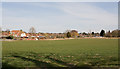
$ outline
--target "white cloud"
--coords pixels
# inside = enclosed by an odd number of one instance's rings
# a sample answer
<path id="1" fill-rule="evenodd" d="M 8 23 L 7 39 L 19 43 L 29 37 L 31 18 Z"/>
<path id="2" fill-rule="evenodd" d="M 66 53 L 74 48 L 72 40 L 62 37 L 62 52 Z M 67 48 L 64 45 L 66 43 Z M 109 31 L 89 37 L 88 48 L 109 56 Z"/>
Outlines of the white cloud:
<path id="1" fill-rule="evenodd" d="M 45 4 L 39 3 L 41 4 L 37 3 L 38 4 L 34 3 L 31 3 L 27 5 L 31 5 L 43 7 L 53 7 L 57 9 L 61 9 L 59 10 L 63 11 L 68 14 L 76 16 L 80 18 L 89 19 L 96 21 L 99 21 L 97 22 L 93 22 L 96 23 L 100 23 L 98 22 L 105 24 L 105 23 L 108 24 L 112 24 L 116 23 L 117 24 L 118 19 L 118 15 L 108 12 L 101 8 L 87 4 L 83 3 L 77 3 L 71 2 L 73 3 L 68 2 L 66 3 L 57 3 L 57 5 L 55 4 L 49 4 L 51 5 L 47 4 Z"/>
<path id="2" fill-rule="evenodd" d="M 118 16 L 114 14 L 108 12 L 102 9 L 101 8 L 86 4 L 78 4 L 72 3 L 66 4 L 64 3 L 60 5 L 60 9 L 67 13 L 71 14 L 72 15 L 77 16 L 81 18 L 85 18 L 94 20 L 97 21 L 92 23 L 99 23 L 108 24 L 112 24 L 116 23 L 117 24 L 118 19 L 117 18 Z"/>

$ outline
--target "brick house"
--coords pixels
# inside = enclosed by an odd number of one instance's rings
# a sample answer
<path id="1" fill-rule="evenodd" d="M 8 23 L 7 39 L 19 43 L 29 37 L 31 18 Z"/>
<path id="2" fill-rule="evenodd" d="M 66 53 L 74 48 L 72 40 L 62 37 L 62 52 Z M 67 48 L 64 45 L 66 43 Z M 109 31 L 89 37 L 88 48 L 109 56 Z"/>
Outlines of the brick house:
<path id="1" fill-rule="evenodd" d="M 10 31 L 10 34 L 15 37 L 20 37 L 21 33 L 21 31 L 19 30 L 14 30 Z"/>
<path id="2" fill-rule="evenodd" d="M 26 33 L 20 30 L 13 30 L 9 32 L 11 33 L 10 34 L 15 37 L 27 37 Z"/>
<path id="3" fill-rule="evenodd" d="M 3 39 L 9 36 L 10 36 L 10 32 L 8 31 L 2 31 L 1 35 L 2 33 L 1 38 Z"/>

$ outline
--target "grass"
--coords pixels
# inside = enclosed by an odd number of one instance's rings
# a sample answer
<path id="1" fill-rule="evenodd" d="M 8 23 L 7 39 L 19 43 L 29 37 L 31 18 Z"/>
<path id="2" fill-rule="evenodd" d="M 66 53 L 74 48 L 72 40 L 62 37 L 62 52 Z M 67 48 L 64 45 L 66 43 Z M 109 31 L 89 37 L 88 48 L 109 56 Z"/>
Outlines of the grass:
<path id="1" fill-rule="evenodd" d="M 76 67 L 93 66 L 112 67 L 117 66 L 118 64 L 118 40 L 116 39 L 74 39 L 70 40 L 49 40 L 31 41 L 3 41 L 2 44 L 3 58 L 2 63 L 3 61 L 3 67 Z"/>

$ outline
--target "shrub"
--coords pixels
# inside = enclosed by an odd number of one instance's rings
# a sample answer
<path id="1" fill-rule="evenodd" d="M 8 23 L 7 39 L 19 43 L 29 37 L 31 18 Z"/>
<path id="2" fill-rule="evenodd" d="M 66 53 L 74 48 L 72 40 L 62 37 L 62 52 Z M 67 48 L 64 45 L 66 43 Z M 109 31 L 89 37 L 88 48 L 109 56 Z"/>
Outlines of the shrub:
<path id="1" fill-rule="evenodd" d="M 6 38 L 8 39 L 13 39 L 15 37 L 11 35 Z"/>

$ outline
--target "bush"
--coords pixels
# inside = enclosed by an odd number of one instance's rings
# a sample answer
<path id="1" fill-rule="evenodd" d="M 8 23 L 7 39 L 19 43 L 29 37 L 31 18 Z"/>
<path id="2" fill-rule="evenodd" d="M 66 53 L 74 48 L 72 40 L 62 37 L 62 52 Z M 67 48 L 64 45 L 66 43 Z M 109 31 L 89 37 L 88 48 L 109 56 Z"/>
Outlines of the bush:
<path id="1" fill-rule="evenodd" d="M 71 37 L 71 33 L 69 32 L 67 32 L 67 38 L 70 38 Z"/>
<path id="2" fill-rule="evenodd" d="M 15 38 L 11 35 L 7 37 L 7 39 L 11 39 Z"/>

